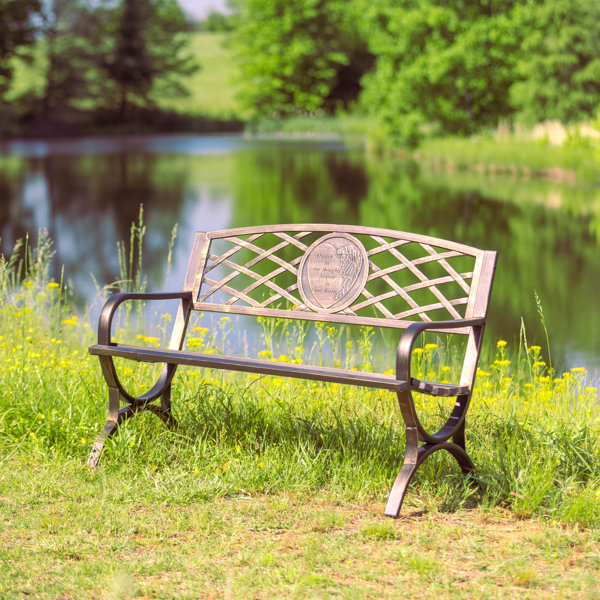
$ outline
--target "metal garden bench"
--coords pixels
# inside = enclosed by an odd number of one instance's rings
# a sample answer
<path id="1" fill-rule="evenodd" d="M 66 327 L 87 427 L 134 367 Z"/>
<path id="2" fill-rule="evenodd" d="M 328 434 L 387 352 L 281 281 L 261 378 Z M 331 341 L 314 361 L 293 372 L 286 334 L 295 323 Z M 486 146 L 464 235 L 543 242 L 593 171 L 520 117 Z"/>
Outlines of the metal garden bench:
<path id="1" fill-rule="evenodd" d="M 495 268 L 497 253 L 435 238 L 385 229 L 340 225 L 298 224 L 241 228 L 196 234 L 182 291 L 167 293 L 116 293 L 106 303 L 99 318 L 98 343 L 89 348 L 90 354 L 98 355 L 109 394 L 108 420 L 90 452 L 89 465 L 96 468 L 106 439 L 114 434 L 121 422 L 139 411 L 150 410 L 168 423 L 175 423 L 171 411 L 171 385 L 178 365 L 230 370 L 384 389 L 396 393 L 406 429 L 405 459 L 392 488 L 384 514 L 397 517 L 409 482 L 421 463 L 434 452 L 447 449 L 456 459 L 465 474 L 475 468 L 465 449 L 465 418 L 471 397 Z M 187 351 L 183 349 L 191 311 L 208 312 L 315 321 L 404 330 L 397 346 L 395 375 Z M 158 300 L 173 299 L 180 300 L 168 348 L 152 348 L 111 342 L 113 319 L 118 306 L 126 300 Z M 420 380 L 411 375 L 411 355 L 418 336 L 425 331 L 467 335 L 460 382 L 452 384 Z M 121 385 L 113 359 L 117 357 L 165 365 L 155 385 L 143 395 L 133 396 Z M 419 419 L 412 395 L 413 391 L 436 396 L 457 397 L 447 422 L 434 434 L 426 430 Z"/>

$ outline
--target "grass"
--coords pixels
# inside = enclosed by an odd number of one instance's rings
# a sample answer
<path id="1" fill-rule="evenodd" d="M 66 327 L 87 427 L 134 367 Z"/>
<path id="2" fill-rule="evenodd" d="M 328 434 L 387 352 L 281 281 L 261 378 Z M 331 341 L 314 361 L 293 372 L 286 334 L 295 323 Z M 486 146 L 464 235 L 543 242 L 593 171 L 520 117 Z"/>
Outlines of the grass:
<path id="1" fill-rule="evenodd" d="M 42 237 L 35 250 L 0 262 L 0 518 L 1 596 L 48 598 L 217 598 L 221 597 L 384 598 L 425 591 L 445 597 L 598 598 L 596 575 L 600 562 L 600 414 L 597 391 L 590 387 L 583 367 L 558 375 L 546 364 L 540 347 L 509 348 L 502 340 L 488 345 L 488 356 L 482 360 L 467 428 L 467 444 L 477 470 L 472 482 L 466 481 L 450 457 L 437 452 L 417 473 L 398 522 L 383 518 L 383 506 L 402 457 L 404 433 L 394 398 L 383 392 L 293 380 L 180 369 L 174 385 L 174 411 L 180 427 L 171 431 L 148 412 L 128 421 L 108 446 L 99 469 L 93 473 L 84 465 L 93 440 L 106 417 L 106 390 L 98 365 L 85 351 L 94 334 L 83 315 L 74 315 L 62 284 L 48 279 L 51 243 Z M 265 322 L 265 358 L 300 360 L 311 350 L 302 330 L 280 323 L 274 330 Z M 456 361 L 442 343 L 430 339 L 416 354 L 414 372 L 440 380 L 454 375 Z M 334 328 L 323 328 L 312 358 L 341 347 L 361 367 L 372 358 L 369 330 L 349 346 Z M 210 328 L 191 323 L 189 349 L 216 351 L 236 334 L 236 323 L 224 318 Z M 442 422 L 453 402 L 417 398 L 423 421 L 431 427 Z M 118 368 L 130 385 L 141 390 L 153 378 L 143 365 L 121 363 Z M 125 323 L 114 334 L 152 345 L 162 344 L 163 331 L 139 334 Z M 285 345 L 268 344 L 279 337 Z"/>
<path id="2" fill-rule="evenodd" d="M 471 173 L 489 177 L 508 176 L 514 181 L 544 180 L 572 185 L 597 186 L 600 182 L 600 143 L 597 138 L 585 138 L 577 135 L 568 137 L 562 145 L 552 145 L 545 139 L 532 140 L 530 133 L 520 131 L 519 135 L 502 136 L 496 135 L 478 135 L 467 138 L 454 136 L 424 138 L 416 151 L 401 151 L 402 158 L 410 158 L 426 169 L 450 172 L 453 176 L 459 173 Z M 253 132 L 260 134 L 296 135 L 317 137 L 342 136 L 350 140 L 358 140 L 372 154 L 397 154 L 399 149 L 390 150 L 390 142 L 381 126 L 375 119 L 355 113 L 342 113 L 335 116 L 320 115 L 301 115 L 278 120 L 267 119 L 251 123 L 246 127 Z"/>
<path id="3" fill-rule="evenodd" d="M 600 184 L 600 162 L 592 140 L 580 139 L 569 139 L 561 146 L 550 145 L 544 140 L 533 140 L 515 136 L 500 138 L 496 136 L 475 136 L 471 138 L 448 137 L 424 139 L 415 155 L 416 160 L 432 167 L 450 170 L 475 170 L 491 175 L 510 175 L 522 178 L 543 178 L 572 183 Z"/>
<path id="4" fill-rule="evenodd" d="M 596 574 L 600 564 L 597 533 L 530 520 L 519 520 L 505 510 L 475 511 L 447 515 L 413 513 L 401 520 L 380 522 L 381 504 L 337 502 L 326 496 L 291 493 L 230 497 L 183 504 L 176 501 L 155 502 L 133 496 L 138 491 L 119 477 L 89 474 L 76 460 L 62 464 L 60 471 L 46 462 L 31 461 L 18 465 L 8 481 L 11 497 L 2 496 L 0 530 L 4 568 L 0 581 L 0 594 L 4 598 L 195 598 L 394 598 L 426 592 L 444 598 L 598 598 Z M 54 475 L 53 482 L 26 475 L 50 467 Z"/>
<path id="5" fill-rule="evenodd" d="M 519 182 L 530 180 L 548 180 L 554 183 L 600 185 L 600 143 L 597 139 L 571 136 L 561 145 L 552 145 L 545 139 L 532 140 L 531 133 L 521 132 L 510 136 L 488 135 L 475 135 L 471 137 L 448 136 L 444 137 L 425 137 L 415 151 L 402 151 L 402 156 L 412 159 L 425 168 L 448 172 L 453 175 L 464 172 L 490 177 L 507 176 Z M 359 114 L 343 113 L 334 117 L 322 115 L 292 117 L 281 120 L 263 120 L 251 126 L 255 132 L 273 134 L 315 136 L 340 135 L 350 139 L 359 139 L 373 154 L 390 153 L 389 140 L 376 120 Z"/>
<path id="6" fill-rule="evenodd" d="M 262 119 L 248 124 L 247 129 L 256 134 L 261 135 L 265 134 L 270 135 L 274 134 L 288 136 L 319 137 L 342 136 L 349 140 L 358 140 L 363 144 L 368 141 L 375 131 L 379 131 L 379 127 L 374 119 L 362 115 L 349 112 L 341 112 L 334 116 L 317 113 L 310 115 L 305 114 L 282 119 Z"/>
<path id="7" fill-rule="evenodd" d="M 160 108 L 192 116 L 201 116 L 225 119 L 238 118 L 243 118 L 243 111 L 238 99 L 237 66 L 233 53 L 227 48 L 227 35 L 222 33 L 202 32 L 197 32 L 190 35 L 190 52 L 197 58 L 200 68 L 197 72 L 186 79 L 186 85 L 190 92 L 190 97 L 164 98 L 159 103 Z"/>

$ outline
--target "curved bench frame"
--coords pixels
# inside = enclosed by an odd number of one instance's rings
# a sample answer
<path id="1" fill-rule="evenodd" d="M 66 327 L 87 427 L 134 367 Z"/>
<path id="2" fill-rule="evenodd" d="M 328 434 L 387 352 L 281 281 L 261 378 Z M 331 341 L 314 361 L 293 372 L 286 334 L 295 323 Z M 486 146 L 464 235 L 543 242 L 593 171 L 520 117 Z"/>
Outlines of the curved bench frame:
<path id="1" fill-rule="evenodd" d="M 171 409 L 171 386 L 178 364 L 277 375 L 385 389 L 396 392 L 406 431 L 406 446 L 403 464 L 393 485 L 385 511 L 387 516 L 398 517 L 410 480 L 426 458 L 438 450 L 446 450 L 453 455 L 464 473 L 470 473 L 475 468 L 465 448 L 465 419 L 471 397 L 496 262 L 496 253 L 477 249 L 425 236 L 365 227 L 326 225 L 283 225 L 237 229 L 196 235 L 183 291 L 167 293 L 118 293 L 109 298 L 101 313 L 98 330 L 98 343 L 90 348 L 90 353 L 97 355 L 109 390 L 109 406 L 107 422 L 94 444 L 88 462 L 93 469 L 97 466 L 106 440 L 115 434 L 122 422 L 139 411 L 150 410 L 170 426 L 176 425 Z M 236 299 L 226 305 L 207 301 L 206 282 L 213 288 L 227 287 L 230 294 L 232 277 L 212 281 L 207 276 L 212 264 L 224 262 L 222 256 L 210 253 L 212 239 L 233 239 L 239 246 L 256 248 L 253 242 L 265 233 L 278 233 L 287 244 L 300 244 L 301 236 L 315 232 L 369 235 L 378 240 L 393 238 L 418 243 L 429 250 L 433 245 L 475 257 L 476 266 L 473 272 L 465 318 L 439 321 L 426 320 L 409 322 L 398 318 L 377 318 L 343 314 L 309 311 L 300 304 L 289 310 L 235 306 Z M 339 369 L 182 351 L 188 323 L 193 310 L 272 316 L 344 323 L 355 323 L 405 329 L 397 347 L 396 376 Z M 112 323 L 118 307 L 128 300 L 164 300 L 177 298 L 180 302 L 168 349 L 160 349 L 111 343 Z M 423 331 L 468 334 L 460 383 L 455 385 L 423 381 L 412 377 L 410 363 L 415 342 Z M 113 357 L 123 357 L 139 361 L 164 363 L 164 367 L 156 382 L 146 393 L 136 396 L 129 393 L 119 379 Z M 413 391 L 436 396 L 456 396 L 455 406 L 445 424 L 436 433 L 429 433 L 420 422 L 412 395 Z M 298 292 L 292 285 L 277 296 Z M 248 264 L 260 262 L 256 259 L 238 267 L 246 274 Z M 246 289 L 232 294 L 247 299 Z M 273 252 L 264 251 L 265 255 L 272 260 Z"/>

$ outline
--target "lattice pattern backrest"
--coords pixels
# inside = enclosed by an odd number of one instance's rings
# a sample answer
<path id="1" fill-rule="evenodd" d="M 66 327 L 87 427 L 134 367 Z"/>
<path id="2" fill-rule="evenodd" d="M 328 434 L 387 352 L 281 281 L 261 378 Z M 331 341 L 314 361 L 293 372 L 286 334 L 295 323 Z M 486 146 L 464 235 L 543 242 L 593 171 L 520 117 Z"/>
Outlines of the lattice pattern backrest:
<path id="1" fill-rule="evenodd" d="M 240 229 L 203 234 L 197 243 L 198 257 L 191 262 L 197 270 L 194 287 L 195 309 L 237 313 L 397 327 L 405 327 L 412 321 L 450 320 L 485 315 L 489 290 L 478 290 L 484 251 L 439 239 L 388 230 L 353 226 L 283 225 Z M 358 268 L 349 269 L 341 256 L 349 247 L 356 262 L 364 255 L 366 262 L 359 282 Z M 307 291 L 316 290 L 316 300 L 307 303 Z M 337 294 L 327 292 L 328 282 L 341 289 Z M 332 265 L 327 276 L 320 273 L 323 265 Z M 344 294 L 351 301 L 347 304 L 337 298 Z M 485 301 L 477 300 L 477 293 L 485 295 Z"/>

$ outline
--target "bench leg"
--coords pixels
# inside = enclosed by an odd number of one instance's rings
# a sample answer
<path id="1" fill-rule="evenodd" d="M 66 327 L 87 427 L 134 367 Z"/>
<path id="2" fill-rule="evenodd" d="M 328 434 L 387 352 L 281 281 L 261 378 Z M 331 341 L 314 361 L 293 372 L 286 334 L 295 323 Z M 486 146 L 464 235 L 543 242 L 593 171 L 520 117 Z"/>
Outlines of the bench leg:
<path id="1" fill-rule="evenodd" d="M 161 395 L 161 403 L 160 412 L 162 413 L 161 417 L 165 423 L 171 427 L 176 427 L 177 423 L 172 414 L 171 397 L 171 385 L 169 384 L 165 389 Z"/>
<path id="2" fill-rule="evenodd" d="M 409 483 L 417 469 L 419 465 L 418 430 L 414 427 L 406 427 L 406 446 L 404 462 L 400 471 L 394 483 L 388 500 L 384 515 L 397 518 L 399 514 Z"/>
<path id="3" fill-rule="evenodd" d="M 398 517 L 408 486 L 417 469 L 432 453 L 443 449 L 449 451 L 456 459 L 463 473 L 468 474 L 474 470 L 474 466 L 465 449 L 464 420 L 453 436 L 453 442 L 443 442 L 435 444 L 428 443 L 418 446 L 418 428 L 406 427 L 406 450 L 404 462 L 392 488 L 385 511 L 385 515 L 396 518 Z"/>
<path id="4" fill-rule="evenodd" d="M 129 405 L 120 409 L 121 396 L 118 389 L 114 388 L 109 388 L 109 412 L 106 424 L 94 443 L 88 460 L 88 464 L 93 470 L 97 467 L 99 463 L 101 455 L 107 440 L 115 434 L 120 424 L 125 420 L 131 417 L 136 413 L 142 410 L 148 410 L 155 414 L 165 422 L 169 427 L 175 427 L 177 424 L 171 413 L 171 385 L 166 387 L 161 396 L 161 407 L 157 406 L 151 403 L 136 405 Z"/>
<path id="5" fill-rule="evenodd" d="M 465 435 L 465 420 L 464 418 L 460 426 L 454 433 L 452 437 L 453 443 L 460 447 L 466 454 Z M 472 465 L 470 471 L 468 472 L 472 471 Z M 462 472 L 465 472 L 464 468 Z M 462 463 L 461 466 L 462 469 Z"/>
<path id="6" fill-rule="evenodd" d="M 109 390 L 109 409 L 107 421 L 103 429 L 99 434 L 93 445 L 88 461 L 88 466 L 95 470 L 99 462 L 101 455 L 107 439 L 113 436 L 118 427 L 120 414 L 120 394 L 118 389 L 110 387 Z"/>
<path id="7" fill-rule="evenodd" d="M 161 395 L 161 405 L 159 406 L 149 402 L 140 406 L 141 405 L 136 405 L 136 411 L 144 410 L 148 410 L 159 417 L 165 424 L 171 428 L 175 428 L 178 424 L 172 415 L 171 404 L 171 385 L 166 387 Z"/>

